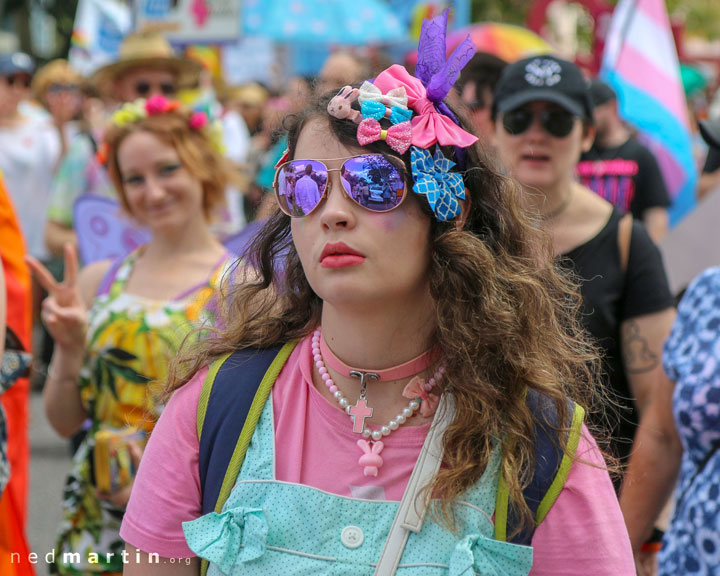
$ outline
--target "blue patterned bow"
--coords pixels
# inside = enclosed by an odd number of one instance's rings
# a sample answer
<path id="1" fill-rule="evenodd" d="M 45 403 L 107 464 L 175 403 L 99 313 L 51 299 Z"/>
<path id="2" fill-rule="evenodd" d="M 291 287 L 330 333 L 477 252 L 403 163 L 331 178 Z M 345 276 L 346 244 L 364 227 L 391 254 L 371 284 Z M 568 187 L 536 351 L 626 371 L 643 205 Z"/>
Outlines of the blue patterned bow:
<path id="1" fill-rule="evenodd" d="M 462 539 L 456 546 L 451 556 L 449 570 L 449 576 L 474 576 L 477 572 L 484 576 L 527 576 L 532 566 L 533 554 L 533 549 L 529 547 L 491 539 L 479 534 L 472 534 Z"/>
<path id="2" fill-rule="evenodd" d="M 264 553 L 268 530 L 268 525 L 264 511 L 260 509 L 237 507 L 218 514 L 213 512 L 189 522 L 183 522 L 183 529 L 188 546 L 198 556 L 218 566 L 222 573 L 231 576 L 240 575 L 244 570 L 242 564 L 260 557 Z"/>
<path id="3" fill-rule="evenodd" d="M 465 199 L 465 187 L 461 173 L 449 171 L 455 164 L 444 156 L 438 146 L 433 157 L 428 150 L 412 146 L 411 151 L 411 165 L 414 182 L 413 189 L 415 193 L 425 195 L 431 208 L 439 221 L 449 221 L 461 214 L 461 206 L 458 199 Z"/>

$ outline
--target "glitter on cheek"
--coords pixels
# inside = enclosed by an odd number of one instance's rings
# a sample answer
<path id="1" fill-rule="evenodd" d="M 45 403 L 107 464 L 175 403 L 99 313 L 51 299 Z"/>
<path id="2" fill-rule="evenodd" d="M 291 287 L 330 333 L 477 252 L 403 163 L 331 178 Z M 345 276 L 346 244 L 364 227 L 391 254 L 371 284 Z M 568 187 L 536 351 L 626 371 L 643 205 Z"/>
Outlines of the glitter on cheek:
<path id="1" fill-rule="evenodd" d="M 380 213 L 373 215 L 373 219 L 378 226 L 387 232 L 394 232 L 403 227 L 407 223 L 408 219 L 406 211 L 401 208 L 387 213 Z"/>

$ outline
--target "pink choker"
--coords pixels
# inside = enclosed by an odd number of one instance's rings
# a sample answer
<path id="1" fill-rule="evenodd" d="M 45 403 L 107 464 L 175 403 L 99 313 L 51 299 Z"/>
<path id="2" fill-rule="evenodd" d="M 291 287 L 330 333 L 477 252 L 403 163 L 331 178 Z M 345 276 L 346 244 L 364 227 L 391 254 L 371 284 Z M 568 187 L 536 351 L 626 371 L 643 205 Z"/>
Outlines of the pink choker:
<path id="1" fill-rule="evenodd" d="M 439 356 L 439 350 L 431 349 L 415 359 L 393 368 L 371 372 L 352 368 L 341 362 L 329 349 L 322 338 L 320 330 L 313 332 L 311 352 L 314 363 L 324 383 L 342 409 L 351 417 L 354 432 L 363 436 L 357 442 L 363 453 L 358 462 L 364 469 L 364 476 L 376 476 L 384 461 L 380 454 L 385 446 L 381 439 L 399 428 L 419 410 L 424 417 L 432 417 L 437 409 L 439 397 L 431 393 L 437 383 L 443 376 L 445 370 L 442 364 L 427 382 L 416 375 L 435 363 Z M 368 406 L 366 395 L 368 379 L 377 380 L 398 380 L 414 376 L 403 390 L 403 397 L 411 399 L 407 406 L 385 425 L 373 430 L 365 426 L 365 419 L 372 417 L 373 409 Z M 359 399 L 353 406 L 332 380 L 325 364 L 325 358 L 330 366 L 340 374 L 360 379 L 361 391 Z"/>
<path id="2" fill-rule="evenodd" d="M 362 369 L 352 367 L 344 363 L 334 354 L 325 341 L 320 331 L 316 331 L 319 333 L 319 341 L 320 349 L 324 362 L 335 371 L 348 378 L 354 375 L 352 373 L 360 373 L 373 374 L 375 380 L 386 381 L 392 381 L 399 380 L 413 376 L 425 370 L 439 360 L 440 356 L 440 350 L 434 347 L 413 359 L 397 366 L 382 370 Z"/>

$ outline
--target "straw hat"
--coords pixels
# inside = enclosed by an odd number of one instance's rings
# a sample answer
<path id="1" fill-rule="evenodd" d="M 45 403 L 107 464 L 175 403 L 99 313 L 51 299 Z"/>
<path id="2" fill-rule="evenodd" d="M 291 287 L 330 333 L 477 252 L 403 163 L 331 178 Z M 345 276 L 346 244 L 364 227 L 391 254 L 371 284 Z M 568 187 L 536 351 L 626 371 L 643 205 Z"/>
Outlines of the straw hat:
<path id="1" fill-rule="evenodd" d="M 156 68 L 170 71 L 176 74 L 179 88 L 191 87 L 198 82 L 202 67 L 199 63 L 175 56 L 170 44 L 161 34 L 154 32 L 130 33 L 124 40 L 120 47 L 117 61 L 98 69 L 92 77 L 91 81 L 103 95 L 111 95 L 113 90 L 115 81 L 124 74 L 134 69 L 145 67 Z"/>
<path id="2" fill-rule="evenodd" d="M 269 97 L 269 92 L 258 84 L 253 83 L 231 87 L 226 90 L 227 99 L 236 103 L 259 107 L 264 105 Z"/>
<path id="3" fill-rule="evenodd" d="M 39 102 L 44 102 L 47 91 L 52 84 L 63 84 L 75 86 L 79 88 L 83 85 L 84 79 L 81 74 L 71 67 L 67 61 L 63 59 L 55 59 L 39 69 L 33 78 L 31 87 L 33 95 Z"/>

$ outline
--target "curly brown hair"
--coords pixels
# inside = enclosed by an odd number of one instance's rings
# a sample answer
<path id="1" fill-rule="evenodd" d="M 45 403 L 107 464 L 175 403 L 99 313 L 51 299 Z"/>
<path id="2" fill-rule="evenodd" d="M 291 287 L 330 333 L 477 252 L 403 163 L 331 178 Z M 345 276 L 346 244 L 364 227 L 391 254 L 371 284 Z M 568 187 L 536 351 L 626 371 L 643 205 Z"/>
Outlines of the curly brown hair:
<path id="1" fill-rule="evenodd" d="M 596 404 L 596 352 L 578 321 L 579 294 L 575 282 L 556 268 L 548 235 L 542 232 L 521 205 L 522 191 L 516 182 L 502 174 L 480 145 L 465 149 L 459 160 L 453 147 L 442 147 L 445 156 L 464 165 L 463 178 L 470 198 L 468 218 L 461 230 L 455 222 L 438 222 L 425 201 L 420 202 L 431 221 L 430 289 L 437 309 L 433 341 L 442 351 L 446 370 L 441 390 L 452 392 L 456 400 L 455 416 L 444 436 L 444 464 L 426 493 L 439 496 L 442 516 L 450 527 L 454 526 L 450 504 L 480 478 L 498 441 L 503 446 L 501 471 L 509 489 L 511 509 L 526 524 L 534 521 L 521 492 L 530 482 L 535 463 L 533 440 L 536 424 L 559 430 L 557 450 L 565 452 L 572 400 L 588 408 Z M 183 385 L 197 370 L 224 354 L 250 347 L 264 348 L 308 335 L 319 325 L 323 303 L 309 286 L 290 235 L 290 218 L 278 211 L 267 222 L 246 256 L 255 265 L 242 282 L 227 288 L 226 298 L 228 323 L 172 368 L 168 391 Z M 328 116 L 326 97 L 301 115 L 291 119 L 288 128 L 289 157 L 293 159 L 298 136 L 310 119 L 325 118 L 331 134 L 348 147 L 357 147 L 356 124 Z M 559 427 L 532 411 L 525 402 L 528 389 L 537 390 L 555 406 Z M 382 141 L 363 148 L 397 158 Z M 409 152 L 401 157 L 410 176 Z"/>
<path id="2" fill-rule="evenodd" d="M 139 132 L 149 132 L 176 150 L 182 164 L 202 183 L 203 195 L 203 209 L 205 216 L 209 219 L 214 209 L 225 202 L 225 189 L 228 184 L 238 179 L 229 161 L 220 154 L 205 131 L 192 129 L 189 124 L 190 111 L 182 107 L 162 114 L 149 115 L 137 121 L 119 126 L 111 123 L 105 135 L 104 143 L 107 147 L 106 153 L 108 174 L 117 192 L 123 208 L 129 212 L 129 207 L 124 189 L 123 180 L 118 162 L 117 153 L 122 142 L 131 134 Z"/>

